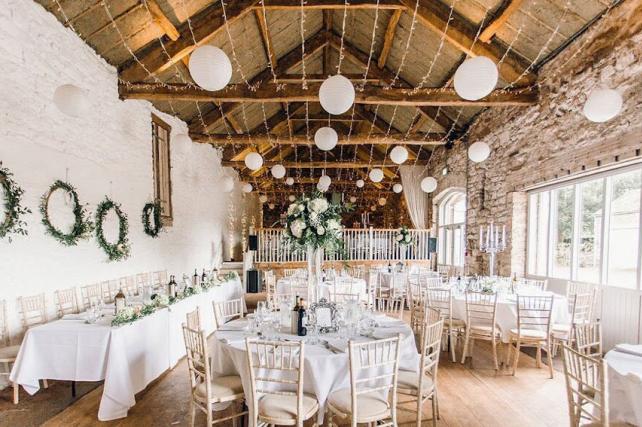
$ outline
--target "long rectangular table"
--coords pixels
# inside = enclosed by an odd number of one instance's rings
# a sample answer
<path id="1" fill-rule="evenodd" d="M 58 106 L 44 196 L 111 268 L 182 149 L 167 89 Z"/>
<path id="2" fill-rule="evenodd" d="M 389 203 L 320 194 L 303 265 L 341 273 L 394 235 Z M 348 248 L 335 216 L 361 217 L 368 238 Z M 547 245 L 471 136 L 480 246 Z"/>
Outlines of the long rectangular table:
<path id="1" fill-rule="evenodd" d="M 93 324 L 88 324 L 83 320 L 59 320 L 31 328 L 27 331 L 9 379 L 19 384 L 31 395 L 39 391 L 39 379 L 75 381 L 104 381 L 103 392 L 98 413 L 98 420 L 105 421 L 126 417 L 129 408 L 135 405 L 135 395 L 164 372 L 174 366 L 185 353 L 182 331 L 186 313 L 200 307 L 203 327 L 207 333 L 213 332 L 215 325 L 211 301 L 224 301 L 242 297 L 243 291 L 240 281 L 236 279 L 187 298 L 127 325 L 116 327 L 110 326 L 110 319 L 100 320 Z"/>

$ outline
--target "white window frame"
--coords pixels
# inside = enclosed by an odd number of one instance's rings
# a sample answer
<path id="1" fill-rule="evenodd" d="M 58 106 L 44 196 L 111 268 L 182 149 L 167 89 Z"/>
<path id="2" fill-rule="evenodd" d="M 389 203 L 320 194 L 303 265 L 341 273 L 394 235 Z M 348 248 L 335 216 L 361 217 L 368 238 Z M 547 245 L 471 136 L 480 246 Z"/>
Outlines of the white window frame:
<path id="1" fill-rule="evenodd" d="M 453 190 L 443 196 L 436 205 L 438 210 L 437 221 L 438 251 L 438 257 L 441 265 L 454 266 L 460 267 L 465 265 L 466 228 L 466 214 L 467 200 L 465 191 Z M 457 197 L 463 198 L 465 208 L 464 211 L 464 221 L 462 222 L 443 224 L 444 220 L 449 216 L 446 213 L 446 208 L 450 207 L 453 201 Z M 454 264 L 455 254 L 455 250 L 454 237 L 456 229 L 460 230 L 460 256 L 461 264 Z M 448 231 L 450 231 L 452 243 L 447 248 L 449 240 L 447 238 Z"/>

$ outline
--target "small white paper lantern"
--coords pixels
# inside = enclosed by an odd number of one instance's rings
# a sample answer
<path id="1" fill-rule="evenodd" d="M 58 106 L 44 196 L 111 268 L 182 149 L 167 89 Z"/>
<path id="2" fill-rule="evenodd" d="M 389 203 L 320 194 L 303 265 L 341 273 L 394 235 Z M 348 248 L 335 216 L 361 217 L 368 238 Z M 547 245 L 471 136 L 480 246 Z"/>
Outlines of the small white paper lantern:
<path id="1" fill-rule="evenodd" d="M 252 185 L 249 183 L 244 183 L 242 187 L 242 191 L 245 193 L 251 193 L 253 189 Z"/>
<path id="2" fill-rule="evenodd" d="M 437 187 L 437 180 L 433 177 L 427 177 L 422 180 L 420 185 L 423 192 L 430 193 L 434 191 Z"/>
<path id="3" fill-rule="evenodd" d="M 338 141 L 338 136 L 336 132 L 333 128 L 329 127 L 322 127 L 316 131 L 314 138 L 316 147 L 323 151 L 329 151 L 333 149 L 337 145 Z"/>
<path id="4" fill-rule="evenodd" d="M 375 212 L 377 208 L 376 205 L 374 205 L 370 207 L 370 210 L 374 212 L 374 210 Z"/>
<path id="5" fill-rule="evenodd" d="M 222 177 L 221 184 L 224 192 L 228 193 L 232 191 L 234 188 L 234 182 L 233 178 L 229 176 Z"/>
<path id="6" fill-rule="evenodd" d="M 483 56 L 466 59 L 458 68 L 454 76 L 454 87 L 457 94 L 462 98 L 468 100 L 478 100 L 490 94 L 494 89 L 498 80 L 498 73 L 497 66 L 490 58 Z"/>
<path id="7" fill-rule="evenodd" d="M 290 202 L 294 202 L 296 199 L 294 195 L 290 195 L 288 198 L 288 199 Z"/>
<path id="8" fill-rule="evenodd" d="M 604 89 L 594 89 L 588 96 L 583 108 L 583 113 L 588 120 L 599 123 L 608 121 L 618 115 L 621 110 L 623 103 L 620 93 L 615 90 L 602 88 Z"/>
<path id="9" fill-rule="evenodd" d="M 357 200 L 358 199 L 354 196 L 351 196 L 350 199 L 349 199 L 351 203 L 355 203 Z"/>
<path id="10" fill-rule="evenodd" d="M 403 188 L 402 184 L 398 183 L 397 183 L 393 185 L 393 191 L 396 193 L 401 193 L 403 189 Z"/>
<path id="11" fill-rule="evenodd" d="M 285 183 L 286 185 L 291 186 L 294 184 L 294 178 L 292 177 L 288 177 L 287 179 L 286 177 Z"/>
<path id="12" fill-rule="evenodd" d="M 193 80 L 202 88 L 211 91 L 217 91 L 222 89 L 230 82 L 232 75 L 232 65 L 227 55 L 220 48 L 209 45 L 203 45 L 195 49 L 190 55 L 188 69 Z"/>
<path id="13" fill-rule="evenodd" d="M 331 178 L 328 176 L 324 174 L 319 178 L 318 185 L 325 189 L 324 191 L 327 191 L 331 184 Z"/>
<path id="14" fill-rule="evenodd" d="M 399 164 L 403 164 L 408 158 L 408 150 L 403 146 L 396 146 L 391 150 L 390 154 L 390 158 L 394 163 Z"/>
<path id="15" fill-rule="evenodd" d="M 280 164 L 276 164 L 278 165 L 274 165 L 271 169 L 271 173 L 274 178 L 279 179 L 283 178 L 286 174 L 286 170 L 284 166 Z"/>
<path id="16" fill-rule="evenodd" d="M 365 183 L 363 179 L 358 179 L 356 182 L 356 186 L 359 188 L 363 188 L 365 184 Z"/>
<path id="17" fill-rule="evenodd" d="M 384 174 L 382 170 L 378 168 L 375 168 L 370 171 L 369 176 L 370 180 L 376 183 L 381 182 L 384 176 Z"/>
<path id="18" fill-rule="evenodd" d="M 322 84 L 319 91 L 319 97 L 321 105 L 326 112 L 336 115 L 342 114 L 349 110 L 353 104 L 355 99 L 355 90 L 352 82 L 342 75 L 336 75 L 326 79 Z"/>
<path id="19" fill-rule="evenodd" d="M 245 164 L 249 169 L 254 170 L 258 170 L 263 164 L 263 159 L 261 155 L 259 153 L 255 152 L 250 152 L 252 153 L 247 154 L 244 160 Z"/>
<path id="20" fill-rule="evenodd" d="M 54 104 L 63 113 L 73 117 L 82 117 L 88 112 L 90 107 L 88 98 L 83 90 L 76 86 L 71 84 L 66 84 L 58 87 L 55 91 L 53 97 Z"/>
<path id="21" fill-rule="evenodd" d="M 378 202 L 380 206 L 385 206 L 387 202 L 387 199 L 383 197 L 382 197 L 378 199 Z"/>
<path id="22" fill-rule="evenodd" d="M 259 197 L 259 201 L 263 204 L 267 202 L 268 198 L 266 195 L 260 195 Z"/>
<path id="23" fill-rule="evenodd" d="M 490 154 L 490 148 L 488 144 L 482 141 L 479 141 L 474 143 L 469 147 L 468 152 L 468 156 L 470 160 L 477 163 L 482 162 L 488 158 Z"/>
<path id="24" fill-rule="evenodd" d="M 268 203 L 268 208 L 271 210 L 275 208 L 275 207 L 274 203 L 270 203 L 269 205 Z"/>
<path id="25" fill-rule="evenodd" d="M 191 138 L 186 134 L 184 133 L 180 133 L 174 136 L 174 142 L 179 143 L 177 144 L 187 145 L 192 143 L 192 142 Z"/>

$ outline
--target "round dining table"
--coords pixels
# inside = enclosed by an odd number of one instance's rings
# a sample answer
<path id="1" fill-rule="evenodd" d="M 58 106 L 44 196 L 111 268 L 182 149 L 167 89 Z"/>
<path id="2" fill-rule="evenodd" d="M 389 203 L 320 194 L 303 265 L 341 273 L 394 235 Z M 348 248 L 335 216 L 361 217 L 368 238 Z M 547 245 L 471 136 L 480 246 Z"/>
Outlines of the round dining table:
<path id="1" fill-rule="evenodd" d="M 350 387 L 348 340 L 335 333 L 322 334 L 318 336 L 319 344 L 309 344 L 311 337 L 300 337 L 287 333 L 278 333 L 276 339 L 290 341 L 301 340 L 305 343 L 304 392 L 315 396 L 319 403 L 318 423 L 323 423 L 326 401 L 331 392 Z M 214 376 L 231 375 L 239 375 L 248 401 L 248 407 L 251 421 L 255 410 L 249 397 L 251 393 L 250 375 L 245 340 L 247 338 L 256 338 L 256 334 L 248 330 L 248 318 L 231 321 L 220 327 L 208 344 L 210 350 L 212 371 Z M 418 370 L 420 358 L 416 348 L 414 335 L 410 327 L 402 321 L 382 315 L 375 315 L 374 319 L 377 325 L 371 335 L 354 337 L 354 341 L 366 341 L 389 338 L 401 334 L 399 370 Z"/>
<path id="2" fill-rule="evenodd" d="M 608 368 L 609 412 L 609 417 L 611 421 L 625 422 L 633 425 L 642 426 L 642 345 L 619 345 L 605 354 L 605 358 Z"/>

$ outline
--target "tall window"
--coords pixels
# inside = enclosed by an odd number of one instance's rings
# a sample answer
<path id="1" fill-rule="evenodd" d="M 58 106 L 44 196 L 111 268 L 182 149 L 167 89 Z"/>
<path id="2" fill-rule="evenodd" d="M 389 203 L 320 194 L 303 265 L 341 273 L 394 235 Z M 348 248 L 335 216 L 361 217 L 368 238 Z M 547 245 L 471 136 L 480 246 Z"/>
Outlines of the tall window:
<path id="1" fill-rule="evenodd" d="M 161 219 L 164 225 L 171 225 L 173 220 L 172 213 L 171 188 L 170 144 L 170 139 L 171 127 L 156 116 L 152 114 L 152 138 L 153 160 L 154 184 L 154 195 L 156 199 L 160 201 L 161 211 Z"/>
<path id="2" fill-rule="evenodd" d="M 528 273 L 533 275 L 603 284 L 633 289 L 640 289 L 642 260 L 640 256 L 640 214 L 642 183 L 642 165 L 636 165 L 598 174 L 556 187 L 534 191 L 529 195 L 528 222 Z"/>
<path id="3" fill-rule="evenodd" d="M 464 266 L 465 232 L 466 200 L 464 192 L 453 192 L 445 197 L 439 205 L 438 222 L 438 240 L 439 244 L 438 259 L 439 263 L 447 265 L 460 266 Z"/>

